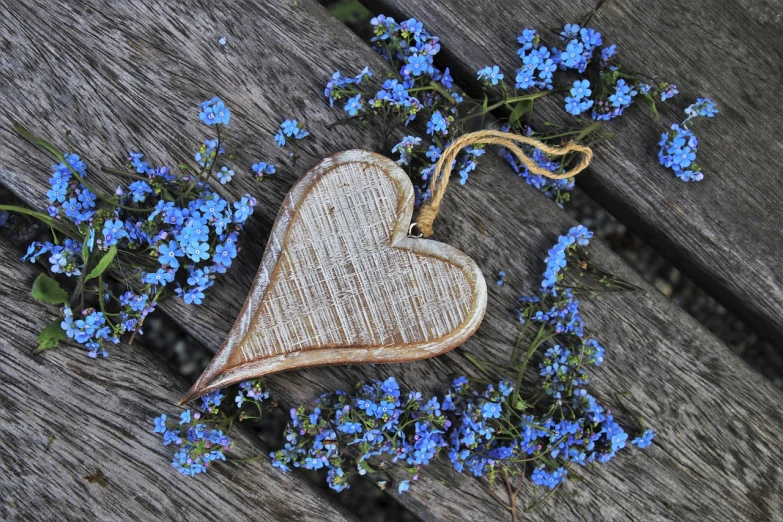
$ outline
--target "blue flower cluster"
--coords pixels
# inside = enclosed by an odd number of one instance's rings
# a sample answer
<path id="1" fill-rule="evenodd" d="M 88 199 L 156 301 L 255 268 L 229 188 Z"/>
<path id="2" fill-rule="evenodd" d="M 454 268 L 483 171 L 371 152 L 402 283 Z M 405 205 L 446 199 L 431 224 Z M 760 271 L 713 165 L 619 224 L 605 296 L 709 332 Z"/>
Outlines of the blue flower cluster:
<path id="1" fill-rule="evenodd" d="M 538 309 L 535 313 L 526 319 L 520 312 L 520 323 L 525 324 L 528 319 L 533 322 L 544 324 L 552 328 L 555 333 L 571 333 L 580 337 L 584 334 L 584 322 L 579 311 L 579 300 L 575 298 L 573 291 L 567 288 L 560 291 L 559 299 L 553 303 L 549 309 Z M 524 297 L 519 299 L 521 303 L 539 303 L 538 297 Z"/>
<path id="2" fill-rule="evenodd" d="M 302 140 L 311 134 L 304 129 L 302 125 L 297 122 L 297 120 L 286 119 L 280 126 L 274 137 L 276 142 L 279 147 L 282 147 L 286 145 L 286 138 L 297 141 Z"/>
<path id="3" fill-rule="evenodd" d="M 567 266 L 567 256 L 578 246 L 587 246 L 594 233 L 580 224 L 570 229 L 566 235 L 559 237 L 558 241 L 549 251 L 545 260 L 546 264 L 546 269 L 543 276 L 542 287 L 542 291 L 551 295 L 556 296 L 557 292 L 556 286 L 563 276 L 562 270 Z"/>
<path id="4" fill-rule="evenodd" d="M 84 265 L 82 257 L 82 252 L 83 244 L 71 238 L 66 238 L 61 245 L 57 245 L 51 242 L 32 242 L 22 260 L 36 263 L 38 257 L 43 255 L 50 254 L 48 258 L 49 268 L 54 274 L 63 274 L 69 277 L 81 275 Z"/>
<path id="5" fill-rule="evenodd" d="M 254 380 L 240 383 L 239 387 L 239 391 L 235 397 L 235 404 L 240 408 L 247 402 L 255 402 L 259 403 L 265 400 L 269 399 L 269 392 L 266 388 L 261 380 Z"/>
<path id="6" fill-rule="evenodd" d="M 399 23 L 390 17 L 380 15 L 371 20 L 374 35 L 372 39 L 374 49 L 394 66 L 398 73 L 396 78 L 386 79 L 380 88 L 362 87 L 362 83 L 373 74 L 367 67 L 355 77 L 344 76 L 339 72 L 334 73 L 324 90 L 331 103 L 345 98 L 344 110 L 351 117 L 376 117 L 389 118 L 406 126 L 414 122 L 419 114 L 424 114 L 423 123 L 435 144 L 429 147 L 441 152 L 455 135 L 452 128 L 456 120 L 457 106 L 463 102 L 463 96 L 454 89 L 452 77 L 448 68 L 443 71 L 434 66 L 434 58 L 440 50 L 439 39 L 428 32 L 418 20 L 410 19 Z M 438 156 L 431 151 L 421 150 L 421 139 L 408 136 L 393 147 L 393 152 L 401 155 L 400 164 L 410 166 L 415 159 L 420 163 L 413 171 L 425 182 L 433 171 Z M 460 182 L 464 184 L 470 174 L 476 167 L 476 158 L 484 153 L 481 146 L 473 150 L 463 151 L 458 157 L 453 169 L 460 174 Z M 486 73 L 488 82 L 496 84 L 504 78 L 497 65 L 482 70 L 480 76 Z M 426 197 L 428 190 L 424 185 L 417 187 L 417 203 Z"/>
<path id="7" fill-rule="evenodd" d="M 88 348 L 88 357 L 95 358 L 99 355 L 105 358 L 108 357 L 108 353 L 103 347 L 103 341 L 113 342 L 114 344 L 119 343 L 119 339 L 112 327 L 106 325 L 106 318 L 102 312 L 91 309 L 86 309 L 81 312 L 81 318 L 74 320 L 73 313 L 70 307 L 66 306 L 63 309 L 64 318 L 60 326 L 67 336 L 72 339 Z"/>
<path id="8" fill-rule="evenodd" d="M 179 419 L 169 419 L 165 413 L 154 419 L 153 433 L 161 433 L 165 447 L 171 444 L 178 446 L 171 463 L 173 467 L 183 475 L 192 476 L 201 473 L 205 473 L 212 462 L 226 460 L 224 453 L 233 444 L 227 433 L 231 428 L 234 418 L 226 415 L 221 409 L 230 406 L 223 402 L 224 396 L 219 389 L 202 397 L 197 411 L 188 410 L 181 412 Z M 269 393 L 260 380 L 242 382 L 234 401 L 240 409 L 248 402 L 260 410 L 261 403 L 269 398 Z M 243 411 L 239 418 L 240 422 L 246 418 L 259 418 L 246 416 Z"/>
<path id="9" fill-rule="evenodd" d="M 414 148 L 422 142 L 421 138 L 413 136 L 406 136 L 398 143 L 393 147 L 392 152 L 393 153 L 399 154 L 400 158 L 396 161 L 399 165 L 409 165 L 414 153 Z"/>
<path id="10" fill-rule="evenodd" d="M 565 198 L 562 194 L 567 194 L 574 186 L 574 178 L 554 179 L 530 172 L 526 165 L 522 164 L 513 153 L 504 148 L 500 148 L 500 155 L 518 175 L 522 176 L 528 184 L 543 192 L 546 196 L 552 198 L 560 205 Z M 556 173 L 561 167 L 561 163 L 536 148 L 525 145 L 521 149 L 541 167 Z M 525 135 L 531 136 L 534 132 L 528 126 L 525 131 Z M 507 132 L 509 129 L 508 125 L 503 125 L 500 129 Z"/>
<path id="11" fill-rule="evenodd" d="M 202 102 L 199 107 L 200 109 L 199 117 L 206 125 L 229 125 L 231 116 L 231 113 L 222 100 L 218 97 L 213 97 L 212 99 Z"/>
<path id="12" fill-rule="evenodd" d="M 598 100 L 595 104 L 595 108 L 593 112 L 593 118 L 597 120 L 609 120 L 617 117 L 621 115 L 625 109 L 631 105 L 635 97 L 639 94 L 638 90 L 627 84 L 626 80 L 621 78 L 612 87 L 613 92 L 606 100 Z"/>
<path id="13" fill-rule="evenodd" d="M 275 166 L 273 164 L 262 161 L 260 161 L 251 166 L 252 171 L 256 174 L 256 179 L 259 180 L 263 179 L 266 176 L 275 174 L 276 170 Z"/>
<path id="14" fill-rule="evenodd" d="M 85 272 L 96 271 L 99 261 L 111 262 L 101 268 L 101 273 L 110 268 L 120 269 L 124 274 L 135 274 L 135 279 L 125 281 L 126 290 L 115 296 L 106 284 L 99 284 L 94 292 L 101 307 L 100 313 L 90 308 L 79 311 L 64 307 L 62 327 L 69 337 L 86 346 L 91 357 L 108 355 L 103 346 L 104 341 L 119 342 L 119 336 L 126 333 L 140 333 L 144 319 L 166 292 L 178 296 L 189 304 L 201 304 L 218 274 L 225 273 L 239 252 L 238 238 L 257 201 L 249 194 L 232 203 L 212 189 L 209 180 L 223 151 L 220 132 L 230 121 L 231 113 L 219 97 L 200 103 L 200 120 L 217 129 L 218 139 L 205 141 L 193 156 L 198 167 L 180 166 L 177 172 L 165 166 L 152 167 L 140 152 L 130 151 L 125 171 L 115 171 L 134 180 L 124 189 L 119 186 L 112 196 L 99 196 L 89 188 L 87 166 L 76 153 L 62 154 L 63 161 L 52 166 L 53 172 L 50 182 L 48 215 L 67 226 L 61 230 L 70 235 L 61 242 L 34 242 L 23 258 L 32 262 L 47 254 L 51 273 L 84 278 Z M 235 171 L 222 165 L 214 175 L 221 184 L 230 183 Z M 116 313 L 108 314 L 102 309 L 110 304 L 119 307 Z M 265 165 L 263 169 L 266 174 L 274 172 L 274 167 Z M 91 286 L 79 285 L 86 291 L 93 291 Z"/>
<path id="15" fill-rule="evenodd" d="M 433 111 L 430 121 L 427 122 L 427 134 L 433 135 L 437 133 L 444 135 L 448 134 L 449 121 L 445 119 L 439 111 Z"/>
<path id="16" fill-rule="evenodd" d="M 557 57 L 557 62 L 561 69 L 574 69 L 581 73 L 585 71 L 593 55 L 595 49 L 602 45 L 602 34 L 594 29 L 581 27 L 577 24 L 566 24 L 563 30 L 560 34 L 560 38 L 566 43 L 566 49 L 561 51 L 554 50 Z"/>
<path id="17" fill-rule="evenodd" d="M 66 218 L 77 226 L 89 221 L 94 217 L 97 198 L 96 194 L 86 187 L 82 182 L 87 175 L 87 166 L 76 153 L 67 153 L 63 155 L 65 161 L 52 165 L 53 173 L 49 181 L 52 188 L 46 193 L 50 204 L 46 209 L 50 216 L 56 218 Z"/>
<path id="18" fill-rule="evenodd" d="M 645 448 L 651 445 L 654 438 L 656 434 L 650 429 L 646 429 L 641 435 L 633 439 L 631 442 L 633 444 L 640 448 Z"/>
<path id="19" fill-rule="evenodd" d="M 696 182 L 701 181 L 704 177 L 700 167 L 696 162 L 699 141 L 690 127 L 701 117 L 713 118 L 719 111 L 714 102 L 705 98 L 698 98 L 696 102 L 685 109 L 686 119 L 680 124 L 672 124 L 670 131 L 662 134 L 660 143 L 659 160 L 662 165 L 673 170 L 676 176 L 683 181 L 687 182 L 691 181 Z"/>
<path id="20" fill-rule="evenodd" d="M 217 460 L 225 461 L 224 451 L 229 449 L 232 443 L 229 437 L 220 430 L 209 429 L 206 424 L 198 422 L 203 414 L 187 410 L 181 414 L 180 420 L 174 429 L 168 429 L 167 416 L 163 414 L 155 420 L 154 432 L 163 434 L 163 445 L 175 444 L 179 447 L 172 461 L 172 466 L 183 475 L 192 476 L 201 473 L 205 473 L 211 463 Z"/>
<path id="21" fill-rule="evenodd" d="M 287 443 L 284 448 L 271 454 L 274 466 L 286 471 L 292 466 L 312 470 L 328 468 L 327 479 L 331 488 L 339 492 L 349 487 L 348 478 L 354 474 L 364 475 L 373 471 L 369 461 L 375 457 L 388 459 L 407 468 L 415 479 L 419 467 L 428 464 L 447 443 L 444 434 L 449 425 L 443 414 L 451 405 L 441 404 L 436 397 L 425 401 L 420 393 L 412 392 L 403 395 L 395 379 L 391 377 L 382 382 L 378 381 L 358 386 L 353 393 L 339 391 L 321 396 L 317 401 L 313 413 L 307 413 L 303 407 L 291 410 L 291 419 L 286 430 Z M 347 450 L 358 452 L 350 468 L 346 466 Z"/>
<path id="22" fill-rule="evenodd" d="M 567 481 L 573 467 L 608 462 L 628 444 L 629 434 L 614 418 L 612 412 L 587 391 L 590 367 L 600 366 L 605 361 L 605 350 L 598 340 L 586 336 L 576 300 L 570 287 L 550 291 L 546 285 L 539 296 L 521 298 L 522 340 L 528 339 L 527 349 L 516 350 L 507 372 L 516 374 L 515 379 L 502 378 L 492 383 L 480 385 L 463 376 L 454 379 L 442 399 L 410 390 L 402 390 L 395 378 L 358 384 L 351 392 L 337 391 L 320 396 L 311 411 L 302 406 L 290 410 L 290 420 L 286 428 L 284 447 L 269 454 L 273 465 L 283 471 L 299 468 L 324 471 L 329 487 L 338 492 L 349 488 L 352 475 L 364 476 L 395 468 L 403 470 L 396 490 L 406 492 L 422 470 L 442 455 L 447 457 L 455 471 L 483 478 L 493 485 L 497 477 L 526 472 L 533 484 L 551 491 Z M 560 271 L 574 257 L 577 245 L 585 246 L 593 234 L 583 227 L 573 227 L 550 251 L 550 258 L 566 260 L 558 265 Z M 235 402 L 240 407 L 250 400 L 258 405 L 270 395 L 259 381 L 241 384 Z M 217 391 L 202 399 L 201 411 L 207 415 L 229 417 L 219 410 L 221 393 Z M 205 450 L 192 445 L 175 456 L 175 468 L 183 462 L 192 465 Z M 538 380 L 520 389 L 528 364 L 538 354 Z M 165 416 L 156 420 L 156 431 L 180 444 L 179 431 L 167 428 Z M 642 449 L 650 445 L 656 434 L 644 428 L 630 443 Z M 533 337 L 525 336 L 527 328 L 535 322 L 537 332 Z M 183 422 L 191 422 L 190 411 L 182 414 Z"/>
<path id="23" fill-rule="evenodd" d="M 717 115 L 719 111 L 716 104 L 711 100 L 707 98 L 697 98 L 696 102 L 688 106 L 684 111 L 687 117 L 683 124 L 688 126 L 689 122 L 699 117 L 704 117 L 711 118 Z"/>
<path id="24" fill-rule="evenodd" d="M 578 80 L 574 82 L 573 86 L 570 90 L 570 96 L 565 97 L 565 107 L 566 111 L 573 115 L 578 115 L 586 111 L 592 107 L 595 102 L 588 97 L 592 94 L 589 81 L 585 79 L 586 80 Z"/>
<path id="25" fill-rule="evenodd" d="M 540 374 L 543 378 L 543 389 L 550 395 L 556 399 L 562 399 L 564 395 L 571 396 L 576 387 L 588 384 L 589 380 L 585 365 L 592 364 L 599 366 L 604 359 L 605 349 L 594 339 L 583 339 L 583 329 L 562 330 L 580 339 L 580 350 L 573 351 L 558 344 L 546 350 L 543 360 L 539 365 Z M 578 300 L 575 305 L 578 307 Z"/>
<path id="26" fill-rule="evenodd" d="M 518 55 L 522 61 L 522 67 L 516 70 L 515 87 L 524 90 L 536 87 L 549 90 L 553 89 L 553 75 L 557 68 L 557 64 L 548 48 L 540 43 L 540 38 L 535 30 L 527 28 L 523 30 L 521 36 L 517 38 L 519 44 Z"/>
<path id="27" fill-rule="evenodd" d="M 415 481 L 421 469 L 445 451 L 455 470 L 493 481 L 498 471 L 514 464 L 530 461 L 540 463 L 533 468 L 531 479 L 536 485 L 554 488 L 566 479 L 569 466 L 609 462 L 626 444 L 628 435 L 604 406 L 582 388 L 588 381 L 585 365 L 601 365 L 605 350 L 593 339 L 581 340 L 579 351 L 573 352 L 558 345 L 548 349 L 540 366 L 544 390 L 553 402 L 543 414 L 528 414 L 526 402 L 520 399 L 511 380 L 502 380 L 479 391 L 464 377 L 456 378 L 441 402 L 436 396 L 425 400 L 419 392 L 402 393 L 394 378 L 360 385 L 351 394 L 341 391 L 321 396 L 311 414 L 302 407 L 292 410 L 284 448 L 271 454 L 273 465 L 285 472 L 296 466 L 311 470 L 327 469 L 328 486 L 337 491 L 348 489 L 350 476 L 375 472 L 376 462 L 387 462 L 379 467 L 402 466 Z M 632 442 L 640 447 L 648 446 L 655 434 L 647 430 Z M 409 489 L 409 480 L 402 480 L 398 492 Z"/>
<path id="28" fill-rule="evenodd" d="M 324 90 L 331 104 L 339 100 L 348 116 L 363 121 L 379 119 L 388 130 L 397 124 L 408 125 L 416 122 L 433 143 L 415 142 L 410 135 L 394 146 L 393 152 L 401 154 L 400 162 L 414 179 L 417 205 L 428 197 L 428 183 L 438 156 L 455 139 L 471 128 L 465 122 L 503 108 L 511 111 L 505 130 L 522 134 L 534 134 L 521 117 L 532 111 L 533 100 L 554 91 L 555 72 L 572 70 L 586 75 L 593 62 L 598 70 L 576 80 L 565 99 L 565 111 L 575 116 L 590 114 L 593 120 L 604 121 L 618 117 L 639 97 L 655 110 L 656 100 L 665 101 L 678 93 L 677 86 L 664 82 L 654 85 L 642 81 L 637 74 L 622 71 L 616 62 L 617 45 L 604 46 L 603 35 L 595 29 L 572 23 L 565 25 L 559 36 L 564 48 L 546 47 L 535 29 L 526 28 L 518 38 L 518 54 L 523 64 L 515 72 L 515 92 L 504 84 L 505 75 L 498 65 L 488 65 L 477 71 L 477 77 L 485 87 L 501 87 L 486 90 L 484 99 L 467 100 L 455 86 L 449 69 L 442 70 L 435 66 L 435 58 L 440 50 L 439 38 L 429 33 L 417 19 L 410 19 L 400 22 L 383 14 L 371 19 L 373 48 L 394 67 L 395 75 L 384 80 L 381 86 L 372 86 L 368 80 L 374 75 L 366 66 L 355 78 L 335 71 Z M 552 180 L 539 175 L 531 175 L 509 151 L 500 151 L 508 163 L 532 185 L 560 204 L 569 200 L 568 193 L 574 186 L 573 179 Z M 478 154 L 466 152 L 458 156 L 452 169 L 460 174 L 460 183 L 464 184 L 475 167 Z M 560 143 L 565 136 L 577 136 L 581 141 L 600 127 L 586 122 L 582 131 L 570 129 L 547 136 L 535 135 L 546 142 Z M 554 172 L 561 172 L 565 167 L 561 160 L 531 149 L 530 153 L 539 165 Z M 500 90 L 503 96 L 495 103 L 489 104 L 489 96 L 496 97 Z M 517 94 L 536 88 L 539 92 Z M 483 145 L 474 148 L 483 152 Z"/>
<path id="29" fill-rule="evenodd" d="M 524 29 L 518 40 L 519 45 L 518 53 L 524 65 L 517 71 L 515 88 L 520 89 L 537 88 L 551 90 L 553 86 L 553 74 L 557 69 L 566 70 L 575 70 L 580 73 L 584 73 L 593 59 L 596 50 L 601 48 L 601 58 L 599 62 L 600 89 L 591 89 L 588 79 L 577 80 L 565 100 L 565 109 L 569 114 L 580 115 L 593 107 L 592 118 L 596 120 L 607 120 L 620 116 L 640 92 L 651 97 L 659 94 L 663 102 L 678 92 L 676 86 L 664 82 L 655 88 L 636 79 L 632 75 L 620 74 L 618 66 L 612 62 L 617 53 L 617 48 L 614 44 L 603 48 L 603 35 L 594 29 L 574 24 L 566 24 L 560 34 L 560 38 L 567 45 L 563 51 L 557 48 L 549 49 L 541 44 L 539 35 L 531 28 Z M 626 78 L 634 78 L 630 85 Z"/>
<path id="30" fill-rule="evenodd" d="M 499 81 L 503 80 L 504 76 L 497 65 L 492 66 L 488 66 L 478 71 L 478 80 L 484 80 L 485 83 L 493 85 L 497 85 Z"/>

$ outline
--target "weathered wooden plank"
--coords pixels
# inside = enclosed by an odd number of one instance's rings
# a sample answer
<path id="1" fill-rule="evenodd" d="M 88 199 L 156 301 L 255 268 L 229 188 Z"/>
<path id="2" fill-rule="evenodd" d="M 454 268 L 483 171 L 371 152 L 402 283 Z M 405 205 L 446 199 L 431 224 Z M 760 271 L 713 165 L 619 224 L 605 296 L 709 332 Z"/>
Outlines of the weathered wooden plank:
<path id="1" fill-rule="evenodd" d="M 240 309 L 259 262 L 267 234 L 288 187 L 315 162 L 333 151 L 361 146 L 380 148 L 379 136 L 371 129 L 342 126 L 329 130 L 325 127 L 341 116 L 323 101 L 321 86 L 334 69 L 359 70 L 365 63 L 382 72 L 384 64 L 311 0 L 266 2 L 262 8 L 251 2 L 216 2 L 208 6 L 168 4 L 145 9 L 94 1 L 91 8 L 60 5 L 56 14 L 16 5 L 2 13 L 10 45 L 9 60 L 21 65 L 0 78 L 0 85 L 15 101 L 2 107 L 1 133 L 7 147 L 0 151 L 3 181 L 30 204 L 41 206 L 47 164 L 37 152 L 7 132 L 8 120 L 21 119 L 48 137 L 68 123 L 75 132 L 76 146 L 96 162 L 116 162 L 126 142 L 141 146 L 159 159 L 178 151 L 202 130 L 191 120 L 182 123 L 181 111 L 203 97 L 204 78 L 215 78 L 235 114 L 233 136 L 242 146 L 237 164 L 281 157 L 270 139 L 279 120 L 289 116 L 304 120 L 312 133 L 296 166 L 279 161 L 278 176 L 258 186 L 238 176 L 225 189 L 235 195 L 250 190 L 260 199 L 236 265 L 200 308 L 171 303 L 163 307 L 170 317 L 215 349 L 222 343 Z M 659 434 L 659 443 L 645 452 L 631 452 L 599 470 L 588 473 L 581 496 L 557 499 L 536 513 L 544 517 L 578 519 L 693 519 L 774 518 L 782 513 L 777 464 L 781 459 L 781 395 L 681 310 L 654 291 L 602 245 L 594 245 L 595 261 L 651 292 L 584 304 L 588 323 L 609 347 L 609 360 L 594 379 L 596 392 L 617 407 L 616 391 L 631 391 L 623 406 L 643 413 Z M 435 391 L 453 375 L 471 371 L 460 354 L 463 349 L 486 358 L 506 358 L 518 331 L 511 308 L 516 297 L 537 287 L 546 248 L 573 223 L 560 209 L 527 187 L 496 159 L 489 159 L 465 189 L 454 187 L 446 198 L 434 239 L 447 242 L 471 255 L 487 276 L 502 268 L 509 274 L 507 286 L 490 288 L 488 314 L 477 335 L 459 349 L 442 357 L 400 366 L 332 367 L 287 373 L 270 379 L 284 405 L 308 401 L 326 389 L 349 387 L 359 379 L 395 375 L 405 386 Z M 422 473 L 420 483 L 399 499 L 425 519 L 507 520 L 476 480 L 432 466 Z M 54 71 L 35 49 L 48 45 L 70 46 Z M 66 21 L 77 21 L 84 31 L 66 36 L 54 30 Z M 229 33 L 229 45 L 224 50 L 206 35 Z M 250 71 L 264 70 L 265 87 Z M 84 89 L 82 75 L 89 77 L 90 90 Z M 57 83 L 40 81 L 57 74 Z M 72 91 L 81 93 L 63 104 Z M 184 18 L 191 25 L 180 32 Z M 91 59 L 94 69 L 82 67 Z M 131 66 L 144 61 L 146 68 Z"/>
<path id="2" fill-rule="evenodd" d="M 775 192 L 783 162 L 783 107 L 773 86 L 783 77 L 783 6 L 773 1 L 701 0 L 672 5 L 664 0 L 604 1 L 590 25 L 603 32 L 605 43 L 617 43 L 624 67 L 676 83 L 683 93 L 666 103 L 657 122 L 641 104 L 607 127 L 615 135 L 612 141 L 599 147 L 589 171 L 578 176 L 577 184 L 727 307 L 776 343 L 783 333 L 783 266 L 780 262 L 783 212 Z M 500 1 L 440 0 L 426 3 L 415 0 L 362 0 L 371 10 L 397 16 L 400 21 L 414 16 L 441 39 L 445 60 L 463 79 L 476 86 L 476 70 L 490 64 L 499 64 L 513 85 L 514 70 L 519 67 L 516 38 L 526 26 L 536 28 L 550 44 L 560 43 L 551 30 L 576 21 L 595 8 L 596 0 Z M 716 100 L 723 113 L 697 131 L 702 142 L 699 159 L 706 176 L 702 183 L 685 184 L 657 163 L 657 146 L 661 133 L 683 118 L 682 109 L 701 95 Z M 561 94 L 538 102 L 534 122 L 563 120 Z"/>
<path id="3" fill-rule="evenodd" d="M 298 474 L 282 475 L 265 460 L 249 465 L 212 467 L 207 480 L 182 477 L 169 464 L 173 448 L 162 446 L 160 435 L 151 432 L 152 419 L 163 411 L 172 411 L 172 405 L 188 388 L 151 353 L 137 346 L 121 346 L 113 353 L 110 366 L 84 357 L 80 350 L 65 348 L 38 356 L 31 355 L 39 331 L 55 317 L 55 307 L 46 307 L 34 301 L 28 292 L 38 270 L 19 261 L 21 253 L 4 239 L 0 240 L 0 260 L 4 276 L 0 281 L 0 379 L 3 383 L 0 394 L 0 517 L 4 520 L 174 520 L 351 520 L 305 477 Z M 239 458 L 266 451 L 256 437 L 242 430 L 232 433 Z M 84 479 L 98 469 L 109 483 L 103 486 Z"/>

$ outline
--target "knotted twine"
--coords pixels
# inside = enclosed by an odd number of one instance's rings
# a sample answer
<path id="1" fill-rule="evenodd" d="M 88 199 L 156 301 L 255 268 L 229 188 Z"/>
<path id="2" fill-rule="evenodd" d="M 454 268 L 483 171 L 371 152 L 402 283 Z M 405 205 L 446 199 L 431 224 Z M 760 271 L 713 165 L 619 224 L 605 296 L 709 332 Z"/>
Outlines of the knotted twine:
<path id="1" fill-rule="evenodd" d="M 571 142 L 562 147 L 548 145 L 536 139 L 522 135 L 494 130 L 483 130 L 465 134 L 450 144 L 443 152 L 436 165 L 430 182 L 431 198 L 426 204 L 422 206 L 418 215 L 416 226 L 424 237 L 429 237 L 434 233 L 432 224 L 438 213 L 457 156 L 462 149 L 471 145 L 480 144 L 501 145 L 513 153 L 527 168 L 529 172 L 553 179 L 562 179 L 574 176 L 586 168 L 591 161 L 593 154 L 591 148 Z M 579 163 L 569 170 L 559 174 L 540 166 L 530 157 L 525 153 L 517 143 L 529 145 L 551 156 L 563 156 L 572 152 L 581 152 L 581 159 Z"/>

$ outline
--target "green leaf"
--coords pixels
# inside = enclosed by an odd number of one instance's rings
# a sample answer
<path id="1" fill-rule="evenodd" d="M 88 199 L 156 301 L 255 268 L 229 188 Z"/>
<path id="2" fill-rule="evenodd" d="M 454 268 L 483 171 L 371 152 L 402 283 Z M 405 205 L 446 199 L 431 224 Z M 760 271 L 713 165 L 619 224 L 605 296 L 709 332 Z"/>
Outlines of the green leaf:
<path id="1" fill-rule="evenodd" d="M 512 126 L 518 122 L 521 117 L 531 110 L 532 106 L 532 101 L 528 100 L 520 102 L 516 104 L 509 117 L 509 125 Z"/>
<path id="2" fill-rule="evenodd" d="M 89 251 L 88 245 L 89 233 L 85 236 L 83 240 L 82 255 L 83 261 L 85 264 L 84 269 L 88 268 L 87 267 L 90 252 Z"/>
<path id="3" fill-rule="evenodd" d="M 644 93 L 646 94 L 641 94 L 641 98 L 644 104 L 648 106 L 656 119 L 659 119 L 659 115 L 657 110 L 655 98 L 648 93 Z"/>
<path id="4" fill-rule="evenodd" d="M 44 274 L 40 274 L 35 280 L 32 289 L 32 297 L 39 301 L 50 304 L 63 304 L 67 302 L 68 296 L 66 292 L 56 280 Z"/>
<path id="5" fill-rule="evenodd" d="M 597 130 L 603 126 L 603 122 L 597 121 L 586 127 L 576 136 L 575 141 L 579 142 L 589 135 L 591 133 Z"/>
<path id="6" fill-rule="evenodd" d="M 60 341 L 66 340 L 67 338 L 66 332 L 60 327 L 61 319 L 58 318 L 45 327 L 39 334 L 37 339 L 39 343 L 38 347 L 33 352 L 33 354 L 37 354 L 49 349 L 57 347 Z"/>
<path id="7" fill-rule="evenodd" d="M 89 280 L 97 277 L 104 273 L 107 270 L 117 254 L 117 250 L 116 246 L 111 246 L 108 252 L 104 255 L 93 269 L 88 275 L 85 280 Z"/>
<path id="8" fill-rule="evenodd" d="M 487 94 L 485 94 L 482 106 L 485 110 L 487 109 L 489 100 Z"/>
<path id="9" fill-rule="evenodd" d="M 75 231 L 70 227 L 59 221 L 52 218 L 47 214 L 36 212 L 26 208 L 13 205 L 0 205 L 0 210 L 19 213 L 33 217 L 45 223 L 62 232 L 70 237 L 77 237 Z"/>
<path id="10" fill-rule="evenodd" d="M 359 463 L 359 467 L 363 469 L 368 473 L 377 473 L 377 471 L 370 466 L 366 461 L 362 461 Z"/>
<path id="11" fill-rule="evenodd" d="M 60 161 L 64 161 L 64 157 L 56 147 L 42 139 L 37 137 L 24 127 L 17 123 L 13 123 L 14 130 L 23 137 L 50 153 L 57 157 Z"/>

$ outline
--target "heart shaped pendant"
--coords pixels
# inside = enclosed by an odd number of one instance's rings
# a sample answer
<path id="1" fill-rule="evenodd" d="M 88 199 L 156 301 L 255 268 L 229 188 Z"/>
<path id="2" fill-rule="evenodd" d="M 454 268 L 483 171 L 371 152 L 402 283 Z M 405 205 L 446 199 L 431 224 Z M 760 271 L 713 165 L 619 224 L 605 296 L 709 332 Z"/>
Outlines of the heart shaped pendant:
<path id="1" fill-rule="evenodd" d="M 402 362 L 437 356 L 463 343 L 476 331 L 484 316 L 487 300 L 485 280 L 475 262 L 462 252 L 441 242 L 407 237 L 414 204 L 413 188 L 407 174 L 389 159 L 369 151 L 355 150 L 338 153 L 315 165 L 289 192 L 274 224 L 263 259 L 249 296 L 226 341 L 205 371 L 184 398 L 183 402 L 230 384 L 279 371 L 317 365 Z"/>

